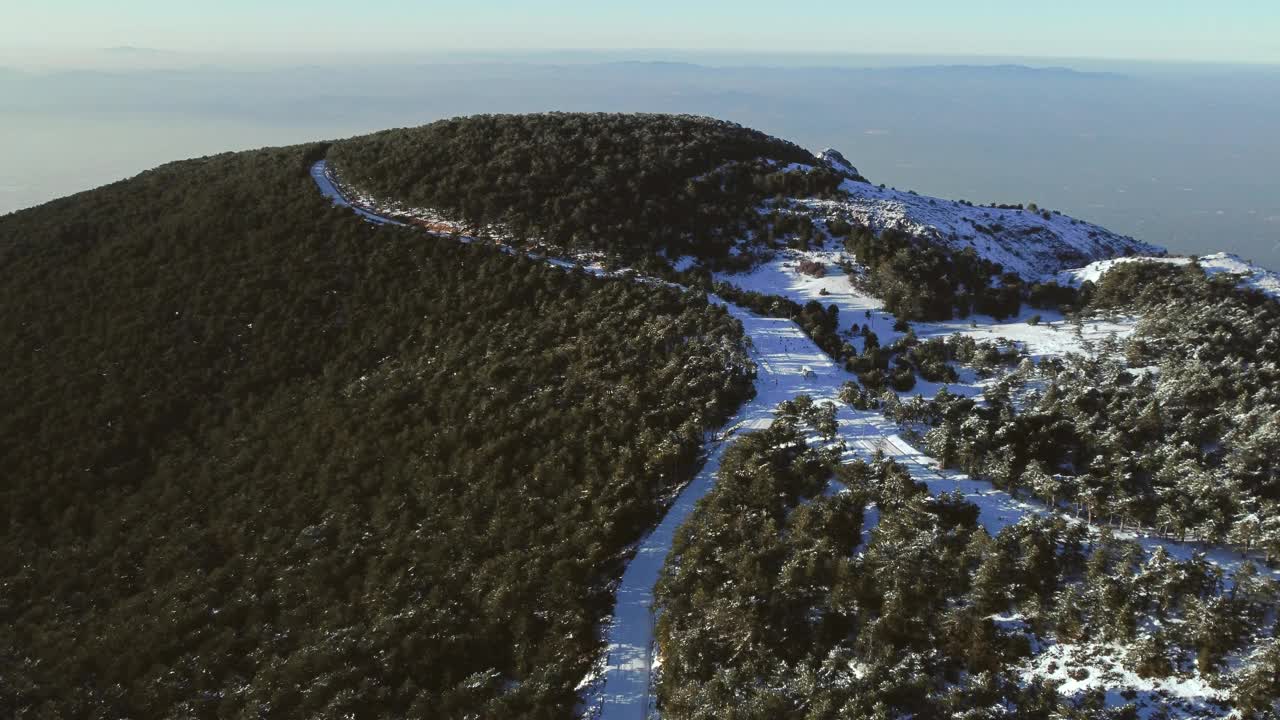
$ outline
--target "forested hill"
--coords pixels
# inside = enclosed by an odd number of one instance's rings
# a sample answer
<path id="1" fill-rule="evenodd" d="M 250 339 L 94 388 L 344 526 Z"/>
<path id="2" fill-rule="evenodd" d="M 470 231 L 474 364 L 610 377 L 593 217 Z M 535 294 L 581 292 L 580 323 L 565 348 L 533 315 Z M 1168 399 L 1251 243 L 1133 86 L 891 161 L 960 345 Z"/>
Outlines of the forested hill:
<path id="1" fill-rule="evenodd" d="M 337 142 L 328 155 L 328 169 L 346 194 L 368 209 L 446 230 L 565 255 L 606 254 L 647 272 L 662 273 L 669 266 L 731 272 L 755 268 L 781 251 L 845 247 L 853 256 L 847 269 L 896 313 L 909 319 L 942 319 L 974 312 L 1001 317 L 1015 315 L 1021 302 L 1056 306 L 1072 295 L 1057 284 L 1059 272 L 1116 256 L 1163 255 L 1163 249 L 1029 203 L 981 206 L 872 185 L 839 153 L 828 149 L 818 156 L 789 142 L 724 121 L 694 116 L 627 114 L 552 113 L 527 115 L 483 115 L 445 120 L 416 128 L 391 130 Z"/>
<path id="2" fill-rule="evenodd" d="M 328 157 L 345 184 L 379 197 L 435 210 L 477 226 L 498 222 L 519 240 L 541 240 L 572 250 L 601 250 L 632 258 L 654 251 L 710 257 L 724 256 L 736 240 L 763 226 L 757 208 L 762 200 L 775 194 L 818 194 L 833 191 L 844 177 L 828 166 L 801 173 L 780 172 L 793 164 L 818 165 L 815 155 L 795 145 L 731 123 L 693 116 L 553 113 L 549 114 L 477 116 L 447 120 L 412 129 L 391 130 L 338 143 Z"/>
<path id="3" fill-rule="evenodd" d="M 374 227 L 322 199 L 307 172 L 327 148 L 315 146 L 256 151 L 170 164 L 123 182 L 0 218 L 0 473 L 0 718 L 121 717 L 565 717 L 601 644 L 596 634 L 627 547 L 657 520 L 663 498 L 692 475 L 704 431 L 720 425 L 752 388 L 739 324 L 700 296 L 566 271 L 490 249 L 431 238 L 414 229 Z"/>

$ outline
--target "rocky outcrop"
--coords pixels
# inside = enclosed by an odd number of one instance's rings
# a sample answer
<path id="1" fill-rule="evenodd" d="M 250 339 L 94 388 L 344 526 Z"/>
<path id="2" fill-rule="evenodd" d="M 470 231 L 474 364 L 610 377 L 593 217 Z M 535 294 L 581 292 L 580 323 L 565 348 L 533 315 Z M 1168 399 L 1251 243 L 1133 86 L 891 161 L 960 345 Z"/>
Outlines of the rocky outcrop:
<path id="1" fill-rule="evenodd" d="M 838 150 L 827 148 L 818 155 L 818 159 L 829 168 L 851 179 L 859 180 L 863 179 L 857 168 L 852 165 Z"/>

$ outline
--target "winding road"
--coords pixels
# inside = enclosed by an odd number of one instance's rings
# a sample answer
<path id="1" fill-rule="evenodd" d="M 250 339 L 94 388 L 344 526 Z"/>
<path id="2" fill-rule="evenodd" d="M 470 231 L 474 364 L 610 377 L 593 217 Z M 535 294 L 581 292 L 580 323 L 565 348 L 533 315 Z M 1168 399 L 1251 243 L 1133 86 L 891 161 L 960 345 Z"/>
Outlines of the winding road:
<path id="1" fill-rule="evenodd" d="M 878 451 L 902 464 L 933 493 L 959 492 L 979 507 L 979 521 L 992 535 L 1028 516 L 1047 516 L 1054 511 L 1037 502 L 1023 501 L 993 487 L 989 482 L 937 468 L 937 463 L 909 445 L 898 433 L 895 425 L 879 413 L 854 410 L 838 402 L 839 386 L 853 377 L 837 365 L 791 320 L 761 317 L 712 295 L 711 300 L 722 305 L 744 326 L 758 370 L 755 382 L 756 396 L 743 406 L 708 447 L 707 460 L 695 478 L 679 494 L 658 526 L 640 542 L 618 585 L 613 615 L 605 628 L 607 654 L 602 675 L 584 689 L 583 716 L 605 720 L 644 720 L 657 715 L 651 682 L 654 654 L 654 588 L 678 528 L 688 519 L 698 501 L 712 489 L 725 445 L 736 432 L 766 428 L 773 420 L 772 410 L 781 402 L 806 393 L 818 401 L 828 400 L 837 403 L 840 438 L 846 442 L 846 460 L 871 457 Z M 1172 556 L 1184 560 L 1199 552 L 1230 575 L 1242 560 L 1239 552 L 1195 543 L 1180 543 L 1155 536 L 1129 535 L 1150 551 L 1162 546 Z M 312 166 L 311 174 L 321 192 L 336 204 L 351 208 L 369 222 L 401 226 L 405 224 L 350 201 L 335 184 L 323 160 Z M 569 262 L 544 258 L 561 267 L 573 267 Z M 1269 570 L 1270 575 L 1280 581 L 1280 570 Z M 608 274 L 597 267 L 592 272 Z"/>

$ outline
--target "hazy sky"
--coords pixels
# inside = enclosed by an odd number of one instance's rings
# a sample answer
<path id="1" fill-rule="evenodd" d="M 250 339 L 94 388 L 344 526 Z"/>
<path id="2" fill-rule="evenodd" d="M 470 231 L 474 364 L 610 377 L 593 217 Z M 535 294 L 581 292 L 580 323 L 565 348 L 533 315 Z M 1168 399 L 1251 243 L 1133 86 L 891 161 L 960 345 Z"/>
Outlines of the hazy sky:
<path id="1" fill-rule="evenodd" d="M 1049 3 L 1038 0 L 913 0 L 909 1 L 811 0 L 799 4 L 772 0 L 574 0 L 205 0 L 201 2 L 166 0 L 42 0 L 36 3 L 7 0 L 0 29 L 0 48 L 66 50 L 128 46 L 209 52 L 281 52 L 286 53 L 579 48 L 682 48 L 832 52 L 1089 57 L 1265 63 L 1280 63 L 1280 3 L 1275 0 L 1079 0 Z"/>

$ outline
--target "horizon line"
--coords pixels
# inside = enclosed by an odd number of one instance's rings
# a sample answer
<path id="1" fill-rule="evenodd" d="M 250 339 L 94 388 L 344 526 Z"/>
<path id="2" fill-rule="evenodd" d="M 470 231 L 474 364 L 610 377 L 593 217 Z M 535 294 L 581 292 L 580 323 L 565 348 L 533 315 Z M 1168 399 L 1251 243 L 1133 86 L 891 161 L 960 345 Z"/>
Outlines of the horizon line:
<path id="1" fill-rule="evenodd" d="M 260 48 L 249 50 L 225 49 L 198 49 L 125 44 L 91 47 L 53 47 L 43 46 L 11 47 L 0 54 L 12 57 L 28 53 L 37 53 L 73 56 L 79 54 L 112 53 L 163 54 L 173 58 L 211 56 L 249 60 L 266 59 L 304 58 L 321 54 L 338 57 L 455 56 L 480 55 L 503 56 L 532 56 L 561 54 L 610 55 L 678 53 L 714 55 L 732 54 L 748 56 L 771 57 L 919 58 L 935 58 L 1105 62 L 1164 65 L 1240 66 L 1258 68 L 1280 68 L 1280 60 L 1212 59 L 1176 57 L 1140 57 L 1003 53 L 997 52 L 975 53 L 913 51 L 894 51 L 872 52 L 833 49 L 801 50 L 797 49 L 720 47 L 530 47 L 522 48 L 500 47 L 351 49 L 347 48 L 285 49 Z"/>

